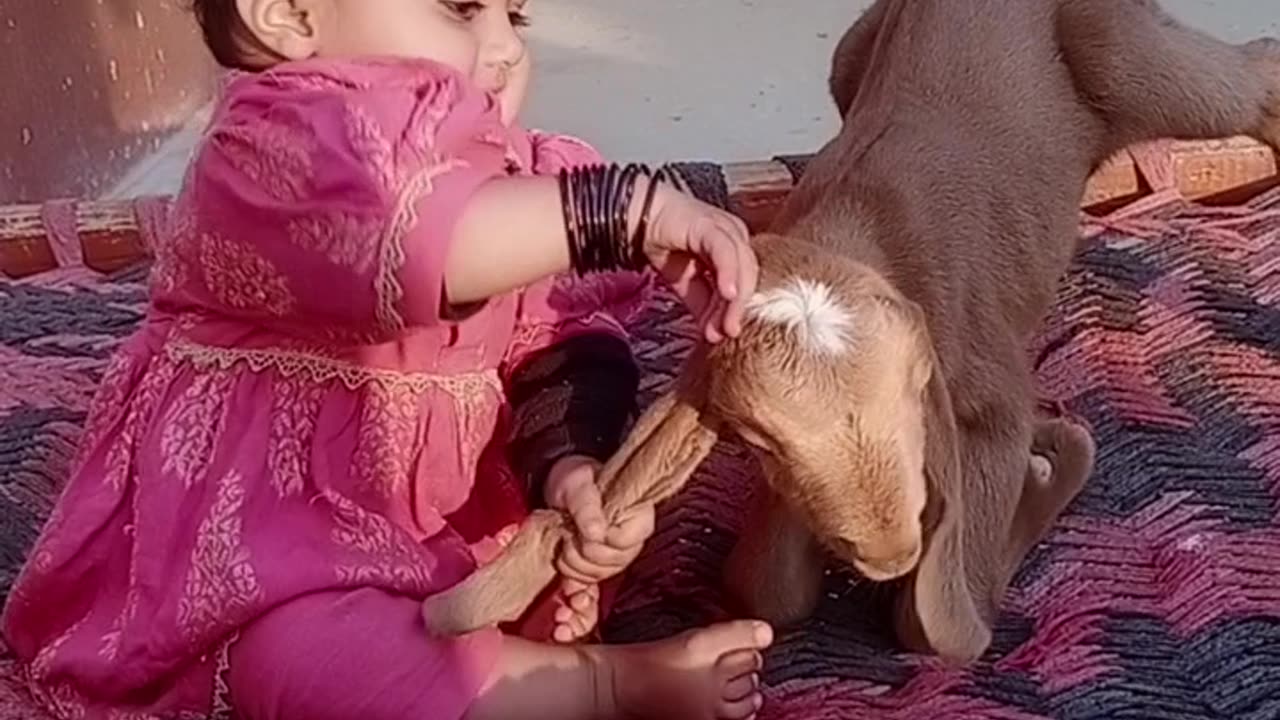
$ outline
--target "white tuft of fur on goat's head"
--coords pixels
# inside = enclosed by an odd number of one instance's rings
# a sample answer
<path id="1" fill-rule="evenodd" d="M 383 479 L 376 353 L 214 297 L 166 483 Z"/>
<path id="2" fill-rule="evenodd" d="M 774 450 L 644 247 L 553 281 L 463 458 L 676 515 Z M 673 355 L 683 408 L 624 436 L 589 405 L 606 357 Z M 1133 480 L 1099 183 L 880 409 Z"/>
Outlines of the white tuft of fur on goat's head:
<path id="1" fill-rule="evenodd" d="M 783 326 L 795 334 L 801 349 L 827 355 L 838 355 L 849 351 L 852 340 L 853 316 L 851 311 L 843 305 L 831 286 L 826 282 L 793 276 L 778 286 L 758 293 L 750 300 L 747 309 L 748 315 L 764 322 Z"/>

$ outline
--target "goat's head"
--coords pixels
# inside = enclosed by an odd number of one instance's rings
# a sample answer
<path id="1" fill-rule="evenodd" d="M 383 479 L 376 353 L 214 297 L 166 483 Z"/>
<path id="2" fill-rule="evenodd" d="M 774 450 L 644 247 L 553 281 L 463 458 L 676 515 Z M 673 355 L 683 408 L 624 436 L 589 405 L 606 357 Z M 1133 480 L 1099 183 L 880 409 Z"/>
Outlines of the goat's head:
<path id="1" fill-rule="evenodd" d="M 805 517 L 816 536 L 832 553 L 873 580 L 890 580 L 915 569 L 923 547 L 922 518 L 928 497 L 925 473 L 925 438 L 933 355 L 921 311 L 870 268 L 795 242 L 772 242 L 766 237 L 759 242 L 762 267 L 761 290 L 752 301 L 742 336 L 711 351 L 708 357 L 712 370 L 711 409 L 759 452 L 782 468 L 775 490 Z"/>

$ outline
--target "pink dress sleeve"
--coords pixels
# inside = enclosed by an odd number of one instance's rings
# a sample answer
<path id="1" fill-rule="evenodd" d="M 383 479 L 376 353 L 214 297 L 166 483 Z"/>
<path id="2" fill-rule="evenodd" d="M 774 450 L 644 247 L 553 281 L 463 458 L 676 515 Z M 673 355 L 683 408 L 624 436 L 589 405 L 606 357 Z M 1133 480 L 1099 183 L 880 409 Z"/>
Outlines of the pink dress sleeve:
<path id="1" fill-rule="evenodd" d="M 600 274 L 582 278 L 567 274 L 535 284 L 521 292 L 515 337 L 507 353 L 507 368 L 516 368 L 530 355 L 557 343 L 584 333 L 602 333 L 626 339 L 624 326 L 641 308 L 648 297 L 650 278 L 648 273 L 617 272 Z M 598 152 L 584 141 L 568 136 L 531 131 L 529 135 L 532 145 L 534 174 L 555 175 L 562 169 L 603 162 Z"/>
<path id="2" fill-rule="evenodd" d="M 246 77 L 228 90 L 231 96 L 212 124 L 185 188 L 189 220 L 182 241 L 173 244 L 198 277 L 183 285 L 191 302 L 259 323 L 322 327 L 387 338 L 407 327 L 439 323 L 444 294 L 443 267 L 453 228 L 466 202 L 481 184 L 505 172 L 506 136 L 495 103 L 448 68 L 429 62 L 394 61 L 339 64 L 315 61 L 295 64 L 290 69 Z"/>
<path id="3" fill-rule="evenodd" d="M 505 359 L 504 376 L 513 417 L 507 453 L 517 477 L 523 479 L 526 495 L 535 506 L 542 501 L 542 485 L 553 462 L 567 455 L 584 455 L 604 461 L 619 447 L 626 426 L 634 415 L 639 373 L 623 327 L 644 304 L 648 288 L 648 274 L 625 272 L 595 275 L 582 279 L 567 274 L 532 286 L 520 294 L 516 330 Z M 600 161 L 597 153 L 586 144 L 568 137 L 532 134 L 533 172 L 551 175 L 566 167 Z"/>

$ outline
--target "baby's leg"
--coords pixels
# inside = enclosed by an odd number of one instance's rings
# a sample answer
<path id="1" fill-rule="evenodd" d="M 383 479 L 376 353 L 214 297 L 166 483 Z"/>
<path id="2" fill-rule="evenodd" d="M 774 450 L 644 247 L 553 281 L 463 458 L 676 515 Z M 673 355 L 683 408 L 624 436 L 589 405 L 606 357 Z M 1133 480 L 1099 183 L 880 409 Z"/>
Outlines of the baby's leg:
<path id="1" fill-rule="evenodd" d="M 456 638 L 432 638 L 424 630 L 418 601 L 369 588 L 355 591 L 309 595 L 283 605 L 246 627 L 230 651 L 229 698 L 237 717 L 247 720 L 414 720 L 542 719 L 679 718 L 673 708 L 697 718 L 745 718 L 753 714 L 760 701 L 755 675 L 761 664 L 760 651 L 772 641 L 768 628 L 752 622 L 727 623 L 647 645 L 566 647 L 533 643 L 487 630 Z"/>
<path id="2" fill-rule="evenodd" d="M 1161 10 L 1154 0 L 1058 0 L 1058 38 L 1063 57 L 1084 100 L 1104 118 L 1117 146 L 1162 138 L 1214 138 L 1246 134 L 1280 147 L 1280 43 L 1265 39 L 1234 46 L 1181 24 Z"/>

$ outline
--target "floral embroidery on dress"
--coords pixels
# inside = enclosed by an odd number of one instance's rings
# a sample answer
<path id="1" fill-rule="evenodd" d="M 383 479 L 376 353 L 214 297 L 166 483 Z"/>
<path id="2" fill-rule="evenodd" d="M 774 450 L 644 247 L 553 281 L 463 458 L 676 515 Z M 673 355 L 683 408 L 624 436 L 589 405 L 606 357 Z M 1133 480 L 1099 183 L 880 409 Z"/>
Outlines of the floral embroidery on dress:
<path id="1" fill-rule="evenodd" d="M 100 380 L 98 389 L 90 404 L 86 419 L 86 429 L 80 439 L 76 455 L 72 465 L 72 475 L 78 474 L 91 453 L 114 427 L 126 410 L 128 394 L 132 386 L 133 377 L 137 367 L 135 357 L 128 352 L 114 354 Z"/>
<path id="2" fill-rule="evenodd" d="M 60 720 L 81 720 L 87 716 L 87 707 L 84 699 L 68 681 L 51 685 L 32 682 L 29 685 L 29 690 L 35 700 L 43 706 L 47 711 Z"/>
<path id="3" fill-rule="evenodd" d="M 179 196 L 170 212 L 167 232 L 156 233 L 153 250 L 154 258 L 150 279 L 153 290 L 165 293 L 172 293 L 190 283 L 190 267 L 191 249 L 196 239 L 196 221 L 194 195 L 196 191 L 189 179 L 186 190 Z"/>
<path id="4" fill-rule="evenodd" d="M 58 718 L 76 720 L 85 716 L 86 709 L 84 700 L 68 682 L 50 683 L 49 676 L 54 659 L 70 639 L 79 633 L 89 620 L 90 615 L 86 615 L 38 652 L 26 670 L 27 685 L 34 698 L 41 703 Z"/>
<path id="5" fill-rule="evenodd" d="M 236 632 L 222 644 L 217 655 L 217 660 L 213 678 L 214 684 L 210 706 L 211 710 L 208 720 L 233 720 L 235 715 L 230 696 L 229 678 L 230 666 L 230 649 L 239 639 L 240 633 Z"/>
<path id="6" fill-rule="evenodd" d="M 397 305 L 403 297 L 403 290 L 398 275 L 406 260 L 404 242 L 408 234 L 419 222 L 418 207 L 422 199 L 434 192 L 435 181 L 448 173 L 471 166 L 465 160 L 455 158 L 447 160 L 438 160 L 430 164 L 407 182 L 399 194 L 393 215 L 378 243 L 381 252 L 379 271 L 375 283 L 377 299 L 376 317 L 379 329 L 388 333 L 398 333 L 406 327 Z"/>
<path id="7" fill-rule="evenodd" d="M 123 490 L 131 474 L 134 455 L 140 435 L 150 425 L 162 397 L 172 384 L 177 372 L 177 365 L 164 358 L 157 358 L 147 369 L 129 406 L 129 410 L 120 432 L 109 449 L 106 464 L 105 482 L 116 491 Z"/>
<path id="8" fill-rule="evenodd" d="M 336 566 L 338 582 L 351 585 L 389 585 L 403 592 L 426 595 L 430 590 L 429 559 L 417 551 L 418 545 L 384 516 L 367 511 L 351 500 L 329 489 L 323 496 L 332 504 L 335 527 L 330 536 L 337 545 L 359 555 L 360 561 L 354 564 L 345 563 Z"/>
<path id="9" fill-rule="evenodd" d="M 250 245 L 230 240 L 215 234 L 207 233 L 201 238 L 200 261 L 206 287 L 218 300 L 228 307 L 241 310 L 259 310 L 278 317 L 288 315 L 295 307 L 296 301 L 288 286 L 286 277 L 268 260 L 257 253 Z"/>
<path id="10" fill-rule="evenodd" d="M 373 492 L 380 497 L 389 498 L 407 489 L 412 460 L 417 452 L 417 423 L 420 413 L 421 395 L 408 387 L 373 384 L 365 394 L 356 449 L 351 462 L 351 472 L 360 487 Z"/>
<path id="11" fill-rule="evenodd" d="M 362 105 L 352 104 L 346 108 L 345 116 L 348 139 L 356 155 L 375 170 L 380 188 L 389 193 L 393 192 L 398 183 L 395 167 L 396 159 L 394 149 L 377 120 Z"/>
<path id="12" fill-rule="evenodd" d="M 490 438 L 498 413 L 498 404 L 491 401 L 491 389 L 481 383 L 463 382 L 453 389 L 452 394 L 459 425 L 460 456 L 462 465 L 462 476 L 470 478 L 475 476 L 479 459 Z"/>
<path id="13" fill-rule="evenodd" d="M 125 609 L 115 620 L 110 631 L 103 635 L 99 650 L 99 655 L 108 662 L 115 662 L 119 652 L 123 639 L 124 626 L 131 621 L 136 610 L 136 589 L 131 586 L 126 603 Z"/>
<path id="14" fill-rule="evenodd" d="M 114 662 L 118 654 L 123 638 L 124 629 L 136 617 L 141 589 L 138 579 L 139 557 L 143 545 L 137 541 L 131 544 L 127 591 L 123 608 L 113 623 L 111 629 L 103 636 L 99 654 L 109 662 Z M 141 495 L 135 488 L 131 495 L 131 506 L 132 518 L 137 519 L 142 515 L 139 505 Z M 128 525 L 127 532 L 133 533 L 133 527 Z"/>
<path id="15" fill-rule="evenodd" d="M 460 90 L 457 80 L 451 76 L 432 80 L 433 86 L 433 94 L 430 102 L 420 102 L 415 105 L 406 125 L 411 129 L 411 134 L 407 139 L 406 147 L 418 154 L 416 159 L 420 162 L 427 160 L 435 154 L 440 127 L 458 101 Z"/>
<path id="16" fill-rule="evenodd" d="M 298 378 L 284 378 L 274 381 L 269 446 L 267 458 L 271 484 L 281 498 L 298 495 L 303 491 L 305 480 L 310 473 L 310 454 L 316 423 L 327 389 L 324 385 L 314 384 Z"/>
<path id="17" fill-rule="evenodd" d="M 21 598 L 25 600 L 25 587 L 31 576 L 42 575 L 50 571 L 54 563 L 53 538 L 63 535 L 66 518 L 63 509 L 63 505 L 60 501 L 54 505 L 53 509 L 40 534 L 36 544 L 31 553 L 31 562 L 21 572 L 15 584 L 13 593 L 14 599 Z"/>
<path id="18" fill-rule="evenodd" d="M 274 199 L 281 201 L 300 201 L 308 195 L 313 173 L 313 158 L 316 148 L 316 139 L 301 122 L 286 114 L 280 114 L 270 122 L 231 126 L 224 124 L 209 136 L 209 142 L 219 148 L 229 164 L 249 181 L 260 187 Z M 291 118 L 286 122 L 280 122 L 284 118 Z"/>
<path id="19" fill-rule="evenodd" d="M 290 241 L 300 249 L 320 254 L 333 265 L 351 269 L 361 274 L 369 273 L 375 261 L 378 237 L 382 228 L 379 221 L 348 212 L 330 211 L 307 216 L 291 221 L 288 230 Z"/>
<path id="20" fill-rule="evenodd" d="M 161 472 L 171 473 L 189 489 L 202 481 L 208 466 L 208 459 L 214 456 L 215 445 L 226 427 L 229 398 L 235 386 L 235 377 L 231 372 L 219 369 L 196 375 L 181 397 L 171 405 L 163 421 L 161 448 L 164 458 Z"/>
<path id="21" fill-rule="evenodd" d="M 208 515 L 199 526 L 182 597 L 178 605 L 178 625 L 191 641 L 218 636 L 241 624 L 244 618 L 239 617 L 264 597 L 248 552 L 241 539 L 243 521 L 239 514 L 246 496 L 243 479 L 238 471 L 233 470 L 225 475 L 219 485 L 216 497 Z"/>

